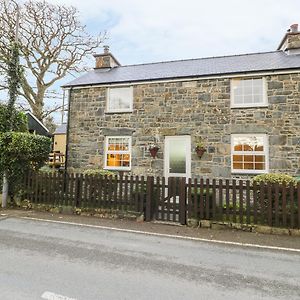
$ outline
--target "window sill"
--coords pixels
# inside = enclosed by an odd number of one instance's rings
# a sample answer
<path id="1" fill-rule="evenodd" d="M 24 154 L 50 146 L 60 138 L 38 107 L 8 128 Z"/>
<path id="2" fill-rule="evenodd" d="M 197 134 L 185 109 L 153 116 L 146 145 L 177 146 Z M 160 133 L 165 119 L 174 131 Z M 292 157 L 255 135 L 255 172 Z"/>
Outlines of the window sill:
<path id="1" fill-rule="evenodd" d="M 120 168 L 116 167 L 105 167 L 102 169 L 112 171 L 131 171 L 131 167 L 118 167 Z"/>
<path id="2" fill-rule="evenodd" d="M 253 170 L 231 170 L 231 174 L 236 174 L 249 175 L 253 175 L 266 174 L 269 172 L 266 170 L 255 170 L 257 171 Z"/>
<path id="3" fill-rule="evenodd" d="M 258 105 L 251 105 L 243 106 L 233 105 L 229 108 L 234 109 L 243 109 L 258 108 L 268 108 L 268 104 L 262 104 Z"/>
<path id="4" fill-rule="evenodd" d="M 132 110 L 125 110 L 127 111 L 123 110 L 121 111 L 106 111 L 103 113 L 108 114 L 122 114 L 131 113 L 134 111 Z"/>

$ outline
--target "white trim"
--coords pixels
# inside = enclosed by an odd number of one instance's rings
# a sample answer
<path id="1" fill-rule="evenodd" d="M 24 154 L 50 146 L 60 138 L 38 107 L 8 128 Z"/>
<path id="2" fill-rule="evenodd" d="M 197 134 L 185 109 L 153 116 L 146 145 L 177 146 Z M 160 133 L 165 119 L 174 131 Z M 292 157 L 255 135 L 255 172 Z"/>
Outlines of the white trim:
<path id="1" fill-rule="evenodd" d="M 172 174 L 172 177 L 182 177 L 191 178 L 191 136 L 185 135 L 182 135 L 178 136 L 165 136 L 165 140 L 164 145 L 165 149 L 164 150 L 164 175 L 166 178 L 170 177 L 170 174 Z M 184 177 L 182 173 L 170 173 L 169 170 L 169 145 L 168 141 L 170 141 L 171 140 L 183 140 L 185 141 L 186 149 L 186 172 Z"/>
<path id="2" fill-rule="evenodd" d="M 68 90 L 79 89 L 91 88 L 104 87 L 117 87 L 133 85 L 132 86 L 138 85 L 149 84 L 163 83 L 174 82 L 186 82 L 202 80 L 213 79 L 220 79 L 243 78 L 249 78 L 257 76 L 263 77 L 264 76 L 272 75 L 291 74 L 295 74 L 300 73 L 300 69 L 296 70 L 280 71 L 258 72 L 249 73 L 227 74 L 222 75 L 200 76 L 191 78 L 187 77 L 178 79 L 160 79 L 154 80 L 150 79 L 142 81 L 143 80 L 137 81 L 130 81 L 122 83 L 105 83 L 81 85 L 69 87 L 64 87 L 62 88 Z"/>
<path id="3" fill-rule="evenodd" d="M 230 107 L 233 108 L 247 108 L 256 107 L 254 108 L 261 107 L 268 107 L 267 85 L 267 82 L 265 77 L 260 77 L 254 76 L 251 78 L 244 79 L 246 78 L 240 79 L 242 80 L 261 79 L 262 79 L 263 97 L 263 102 L 259 103 L 242 103 L 238 104 L 234 103 L 234 92 L 233 85 L 234 81 L 238 80 L 238 78 L 232 79 L 230 81 Z"/>
<path id="4" fill-rule="evenodd" d="M 45 129 L 49 134 L 50 132 L 40 120 L 29 111 L 25 112 L 25 113 L 30 115 Z"/>
<path id="5" fill-rule="evenodd" d="M 107 136 L 105 137 L 104 152 L 104 169 L 109 170 L 131 171 L 132 151 L 132 137 L 130 136 Z M 128 143 L 129 151 L 110 151 L 110 153 L 121 154 L 129 154 L 130 156 L 129 167 L 125 167 L 107 166 L 107 162 L 108 146 L 108 142 L 109 138 L 122 138 L 122 139 L 126 138 L 128 139 Z"/>
<path id="6" fill-rule="evenodd" d="M 269 142 L 268 135 L 266 134 L 259 134 L 253 133 L 249 134 L 249 133 L 245 134 L 239 133 L 241 134 L 231 134 L 231 173 L 234 174 L 261 174 L 268 173 L 269 171 Z M 234 154 L 241 155 L 253 155 L 256 153 L 257 155 L 261 154 L 265 156 L 265 169 L 263 170 L 256 170 L 246 169 L 248 170 L 242 169 L 233 169 L 233 156 Z M 233 139 L 236 137 L 254 137 L 252 136 L 259 137 L 263 137 L 264 149 L 265 150 L 260 152 L 244 151 L 234 151 L 234 146 Z"/>
<path id="7" fill-rule="evenodd" d="M 105 113 L 117 113 L 132 112 L 133 110 L 133 87 L 127 84 L 126 86 L 108 87 L 106 91 L 106 108 Z M 110 91 L 113 89 L 117 89 L 120 88 L 128 88 L 130 92 L 130 101 L 129 106 L 131 106 L 127 109 L 111 109 L 109 108 L 110 98 Z"/>

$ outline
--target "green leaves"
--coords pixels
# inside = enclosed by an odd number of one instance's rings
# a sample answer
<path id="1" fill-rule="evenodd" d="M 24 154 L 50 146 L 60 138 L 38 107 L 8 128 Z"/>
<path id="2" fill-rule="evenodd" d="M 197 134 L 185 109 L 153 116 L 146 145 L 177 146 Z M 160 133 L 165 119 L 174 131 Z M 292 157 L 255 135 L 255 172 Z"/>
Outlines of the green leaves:
<path id="1" fill-rule="evenodd" d="M 6 105 L 2 104 L 0 104 L 0 133 L 8 131 L 9 127 L 11 127 L 9 131 L 16 131 L 25 132 L 28 130 L 27 119 L 26 115 L 22 112 L 17 111 L 15 108 L 10 108 Z M 11 120 L 12 118 L 14 123 L 10 124 L 7 120 L 10 115 Z"/>
<path id="2" fill-rule="evenodd" d="M 31 169 L 37 170 L 47 161 L 50 150 L 51 141 L 49 138 L 41 136 L 28 133 L 18 132 L 5 132 L 0 134 L 0 175 L 4 170 L 8 173 L 9 182 L 15 185 L 26 172 Z"/>
<path id="3" fill-rule="evenodd" d="M 293 184 L 295 185 L 297 182 L 297 180 L 291 176 L 286 174 L 276 173 L 270 173 L 266 174 L 262 174 L 258 175 L 253 178 L 253 182 L 255 182 L 258 184 L 262 183 L 260 182 L 269 183 L 275 183 L 282 184 L 284 183 L 288 185 L 292 183 Z"/>

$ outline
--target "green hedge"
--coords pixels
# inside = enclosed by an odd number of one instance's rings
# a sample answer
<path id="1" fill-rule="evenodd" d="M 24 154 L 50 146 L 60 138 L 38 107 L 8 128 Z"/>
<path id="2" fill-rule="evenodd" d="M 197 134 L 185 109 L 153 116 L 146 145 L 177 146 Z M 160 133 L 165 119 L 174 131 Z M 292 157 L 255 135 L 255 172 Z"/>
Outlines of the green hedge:
<path id="1" fill-rule="evenodd" d="M 10 188 L 10 193 L 13 193 L 17 188 L 24 175 L 30 170 L 37 170 L 48 160 L 48 156 L 50 151 L 51 141 L 49 138 L 28 133 L 16 132 L 7 132 L 3 133 L 0 133 L 0 174 L 2 179 L 3 172 L 7 171 Z"/>

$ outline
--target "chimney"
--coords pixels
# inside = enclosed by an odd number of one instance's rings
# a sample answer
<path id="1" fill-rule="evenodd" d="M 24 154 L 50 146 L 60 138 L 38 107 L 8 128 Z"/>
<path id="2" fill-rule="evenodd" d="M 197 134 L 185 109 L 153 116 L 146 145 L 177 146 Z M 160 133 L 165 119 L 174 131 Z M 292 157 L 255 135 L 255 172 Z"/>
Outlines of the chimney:
<path id="1" fill-rule="evenodd" d="M 295 54 L 300 54 L 300 32 L 298 29 L 298 24 L 292 24 L 287 32 L 283 38 L 277 50 L 281 50 L 288 54 L 288 55 Z"/>
<path id="2" fill-rule="evenodd" d="M 96 62 L 95 69 L 110 69 L 116 67 L 121 66 L 121 65 L 115 57 L 110 53 L 108 45 L 104 45 L 103 48 L 104 50 L 102 54 L 94 54 L 94 55 Z"/>

